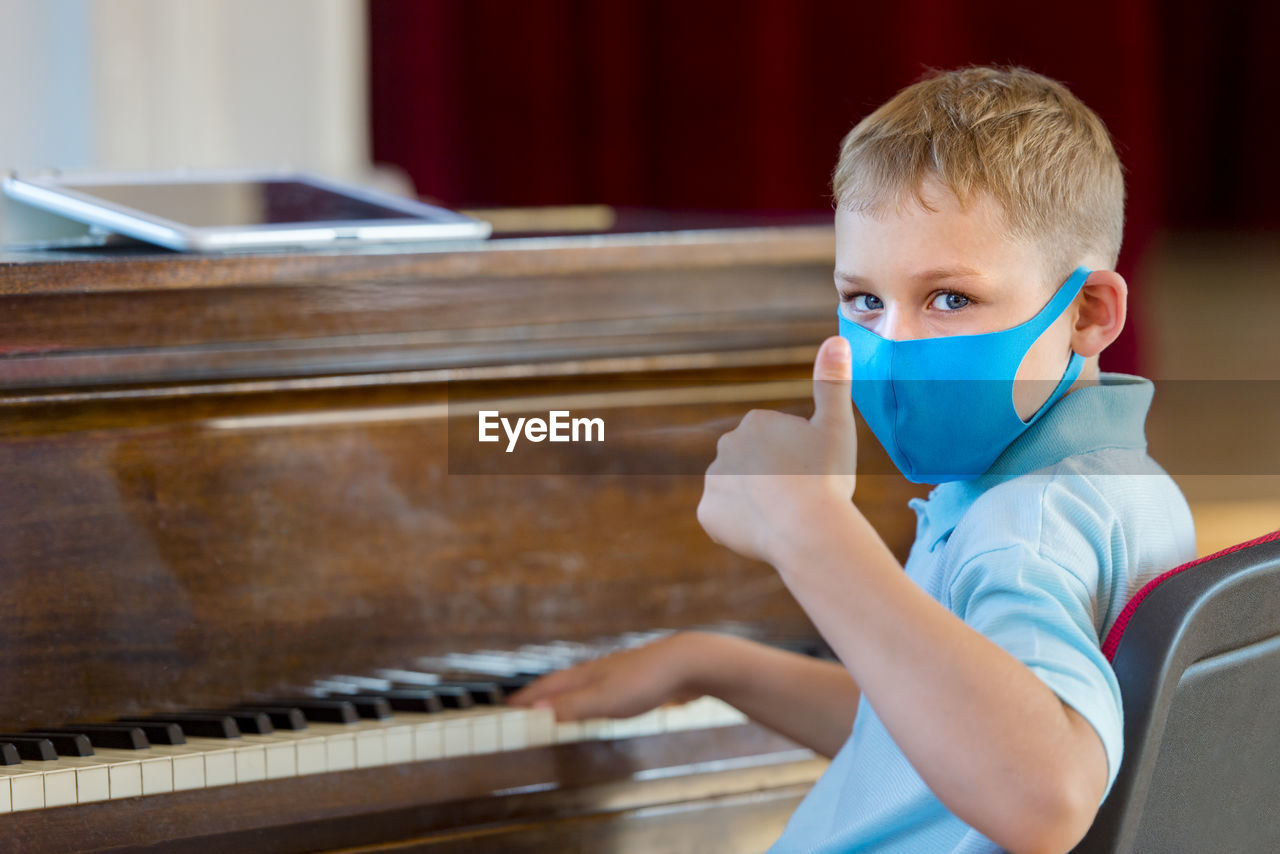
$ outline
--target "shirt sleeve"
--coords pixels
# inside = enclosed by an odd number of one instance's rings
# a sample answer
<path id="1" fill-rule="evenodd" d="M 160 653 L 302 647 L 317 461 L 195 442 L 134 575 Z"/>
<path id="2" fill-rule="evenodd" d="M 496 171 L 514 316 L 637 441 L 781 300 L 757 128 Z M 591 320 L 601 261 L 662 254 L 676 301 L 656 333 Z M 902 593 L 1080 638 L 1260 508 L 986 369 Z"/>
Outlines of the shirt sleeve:
<path id="1" fill-rule="evenodd" d="M 1023 541 L 970 557 L 952 574 L 946 588 L 951 610 L 1030 669 L 1044 683 L 1091 724 L 1102 741 L 1108 761 L 1108 775 L 1103 800 L 1113 784 L 1122 758 L 1123 738 L 1122 708 L 1119 684 L 1109 663 L 1101 653 L 1093 616 L 1093 593 L 1077 576 Z"/>

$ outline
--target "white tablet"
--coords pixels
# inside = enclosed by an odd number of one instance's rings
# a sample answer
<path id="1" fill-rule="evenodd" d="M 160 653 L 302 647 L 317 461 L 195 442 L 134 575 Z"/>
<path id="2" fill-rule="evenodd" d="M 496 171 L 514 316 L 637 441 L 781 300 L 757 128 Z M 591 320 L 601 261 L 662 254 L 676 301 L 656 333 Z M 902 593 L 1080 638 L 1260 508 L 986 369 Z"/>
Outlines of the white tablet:
<path id="1" fill-rule="evenodd" d="M 176 250 L 201 252 L 370 243 L 481 239 L 490 236 L 490 224 L 445 209 L 375 191 L 325 180 L 310 174 L 291 172 L 185 172 L 175 173 L 63 174 L 25 178 L 13 176 L 4 179 L 3 191 L 14 199 L 68 218 Z"/>

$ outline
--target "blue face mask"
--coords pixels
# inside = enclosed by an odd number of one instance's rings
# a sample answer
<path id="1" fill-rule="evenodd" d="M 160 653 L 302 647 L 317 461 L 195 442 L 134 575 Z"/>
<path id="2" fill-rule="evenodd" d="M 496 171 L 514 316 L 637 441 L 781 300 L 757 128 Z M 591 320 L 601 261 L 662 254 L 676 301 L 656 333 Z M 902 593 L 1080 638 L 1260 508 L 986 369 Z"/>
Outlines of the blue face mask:
<path id="1" fill-rule="evenodd" d="M 852 349 L 852 398 L 860 413 L 900 471 L 912 482 L 934 484 L 977 477 L 1022 433 L 1063 396 L 1082 371 L 1084 358 L 1073 352 L 1063 376 L 1045 402 L 1029 421 L 1022 421 L 1013 403 L 1014 378 L 1022 361 L 1038 337 L 1061 316 L 1079 292 L 1091 270 L 1079 266 L 1035 317 L 1015 327 L 992 333 L 896 341 L 881 337 L 839 314 L 839 330 Z"/>

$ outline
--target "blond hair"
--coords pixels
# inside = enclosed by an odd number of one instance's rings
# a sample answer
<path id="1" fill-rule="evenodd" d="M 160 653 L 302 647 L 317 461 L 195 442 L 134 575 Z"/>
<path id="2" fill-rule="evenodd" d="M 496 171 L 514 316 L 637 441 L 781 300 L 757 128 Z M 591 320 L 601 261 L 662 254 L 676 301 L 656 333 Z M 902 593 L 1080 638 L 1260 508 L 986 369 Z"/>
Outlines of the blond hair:
<path id="1" fill-rule="evenodd" d="M 931 177 L 950 189 L 964 207 L 978 193 L 988 193 L 1001 207 L 1010 238 L 1044 246 L 1047 274 L 1060 279 L 1086 256 L 1099 255 L 1114 268 L 1123 234 L 1124 185 L 1121 166 L 1103 122 L 1062 84 L 1023 68 L 970 67 L 948 72 L 934 72 L 903 90 L 856 125 L 844 138 L 832 181 L 834 206 L 875 216 L 912 198 L 931 211 L 923 195 L 924 180 Z"/>

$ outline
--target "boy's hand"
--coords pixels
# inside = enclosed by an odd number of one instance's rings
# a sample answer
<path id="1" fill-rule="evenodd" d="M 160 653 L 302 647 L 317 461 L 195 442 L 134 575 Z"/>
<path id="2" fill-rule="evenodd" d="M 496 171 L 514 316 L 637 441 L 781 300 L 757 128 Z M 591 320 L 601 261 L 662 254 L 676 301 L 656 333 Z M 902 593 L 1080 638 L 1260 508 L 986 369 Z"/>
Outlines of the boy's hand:
<path id="1" fill-rule="evenodd" d="M 698 634 L 677 633 L 637 648 L 622 651 L 544 676 L 512 695 L 507 702 L 517 706 L 552 707 L 559 722 L 606 717 L 622 718 L 641 714 L 668 702 L 683 702 L 696 698 L 701 692 L 692 687 L 696 677 Z"/>
<path id="2" fill-rule="evenodd" d="M 814 361 L 814 414 L 809 420 L 776 411 L 751 410 L 737 428 L 720 437 L 716 457 L 706 472 L 704 492 L 697 511 L 698 520 L 713 540 L 747 557 L 773 562 L 777 547 L 795 537 L 822 506 L 848 505 L 855 488 L 856 432 L 850 388 L 851 374 L 849 345 L 842 337 L 834 336 L 825 340 Z"/>

